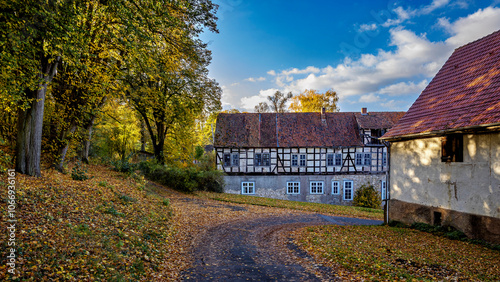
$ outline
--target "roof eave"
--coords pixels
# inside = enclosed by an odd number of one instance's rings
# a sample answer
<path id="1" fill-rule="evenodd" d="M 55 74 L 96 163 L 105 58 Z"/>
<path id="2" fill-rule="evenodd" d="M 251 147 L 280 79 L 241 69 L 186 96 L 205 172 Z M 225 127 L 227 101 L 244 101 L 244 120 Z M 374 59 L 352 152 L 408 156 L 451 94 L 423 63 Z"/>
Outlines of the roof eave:
<path id="1" fill-rule="evenodd" d="M 476 133 L 489 132 L 500 131 L 500 123 L 495 123 L 491 124 L 486 124 L 460 128 L 454 129 L 450 129 L 434 131 L 424 132 L 412 134 L 395 136 L 387 137 L 381 137 L 378 139 L 391 142 L 395 142 L 413 139 L 418 139 L 436 137 L 445 135 L 449 134 L 472 133 Z"/>

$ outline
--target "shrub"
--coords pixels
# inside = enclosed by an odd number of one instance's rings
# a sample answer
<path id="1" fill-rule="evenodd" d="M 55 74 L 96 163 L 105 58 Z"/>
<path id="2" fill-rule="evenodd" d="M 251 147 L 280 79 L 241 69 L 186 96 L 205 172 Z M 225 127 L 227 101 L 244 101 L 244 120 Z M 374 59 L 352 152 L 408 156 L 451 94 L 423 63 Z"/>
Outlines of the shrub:
<path id="1" fill-rule="evenodd" d="M 223 175 L 221 172 L 213 170 L 204 171 L 199 168 L 190 167 L 186 168 L 166 167 L 155 162 L 144 162 L 139 165 L 139 167 L 147 178 L 160 183 L 173 189 L 184 192 L 205 191 L 218 192 L 222 192 L 224 183 L 223 179 Z"/>
<path id="2" fill-rule="evenodd" d="M 359 189 L 357 189 L 354 196 L 353 203 L 354 205 L 359 207 L 376 208 L 380 208 L 381 206 L 381 197 L 379 192 L 375 189 L 373 185 L 367 183 L 367 184 L 362 185 Z"/>
<path id="3" fill-rule="evenodd" d="M 73 180 L 77 180 L 82 181 L 89 179 L 89 177 L 87 174 L 87 170 L 86 168 L 82 166 L 80 162 L 79 162 L 73 167 L 72 171 L 71 176 Z"/>
<path id="4" fill-rule="evenodd" d="M 130 161 L 131 157 L 132 159 L 133 153 L 131 153 L 125 158 L 115 161 L 111 161 L 111 165 L 114 166 L 114 170 L 119 172 L 130 173 L 134 171 L 137 167 L 136 164 L 131 163 Z"/>

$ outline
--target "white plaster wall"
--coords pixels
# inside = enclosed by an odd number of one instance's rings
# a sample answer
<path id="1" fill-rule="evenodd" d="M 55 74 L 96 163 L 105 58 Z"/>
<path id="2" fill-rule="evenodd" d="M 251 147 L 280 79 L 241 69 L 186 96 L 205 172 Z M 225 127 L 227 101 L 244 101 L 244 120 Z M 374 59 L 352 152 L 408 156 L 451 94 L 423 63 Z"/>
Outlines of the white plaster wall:
<path id="1" fill-rule="evenodd" d="M 441 163 L 441 141 L 439 137 L 391 143 L 390 193 L 390 198 L 411 203 L 443 208 L 463 212 L 500 218 L 500 133 L 464 135 L 464 162 Z"/>

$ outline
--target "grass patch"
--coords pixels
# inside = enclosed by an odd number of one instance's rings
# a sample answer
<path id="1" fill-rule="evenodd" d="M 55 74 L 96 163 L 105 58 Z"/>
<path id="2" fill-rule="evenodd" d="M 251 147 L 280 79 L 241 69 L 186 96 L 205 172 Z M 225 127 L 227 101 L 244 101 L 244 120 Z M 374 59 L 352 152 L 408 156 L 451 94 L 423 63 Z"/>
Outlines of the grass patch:
<path id="1" fill-rule="evenodd" d="M 498 265 L 500 258 L 500 252 L 465 242 L 453 240 L 412 229 L 386 226 L 323 226 L 302 229 L 295 234 L 295 242 L 303 249 L 315 257 L 323 264 L 333 267 L 340 266 L 357 279 L 390 281 L 403 279 L 408 280 L 437 280 L 492 281 L 500 281 L 500 269 Z"/>
<path id="2" fill-rule="evenodd" d="M 304 202 L 292 201 L 275 199 L 243 195 L 224 193 L 200 192 L 195 193 L 198 197 L 227 202 L 246 204 L 270 207 L 287 208 L 287 209 L 300 210 L 334 215 L 341 216 L 383 220 L 383 210 L 360 207 L 346 206 L 323 204 Z"/>

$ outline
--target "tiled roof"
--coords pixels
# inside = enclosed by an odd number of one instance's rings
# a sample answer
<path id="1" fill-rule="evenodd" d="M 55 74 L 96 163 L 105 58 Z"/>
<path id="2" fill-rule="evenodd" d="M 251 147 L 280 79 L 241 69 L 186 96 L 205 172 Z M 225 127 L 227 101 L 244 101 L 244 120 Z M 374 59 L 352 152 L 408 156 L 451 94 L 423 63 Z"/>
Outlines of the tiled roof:
<path id="1" fill-rule="evenodd" d="M 454 52 L 407 112 L 389 132 L 382 137 L 386 139 L 408 137 L 418 134 L 430 134 L 452 130 L 457 130 L 479 126 L 500 124 L 500 30 L 483 38 L 458 48 Z"/>
<path id="2" fill-rule="evenodd" d="M 365 116 L 357 121 L 357 114 L 350 112 L 342 113 L 325 113 L 325 122 L 322 121 L 321 113 L 246 113 L 232 114 L 222 113 L 218 116 L 215 135 L 215 147 L 325 147 L 348 146 L 362 146 L 358 124 L 359 120 L 371 125 L 370 129 L 387 128 L 388 124 L 392 125 L 397 117 L 399 117 L 404 113 L 370 113 L 371 117 Z M 377 119 L 380 125 L 376 127 Z"/>
<path id="3" fill-rule="evenodd" d="M 406 112 L 371 112 L 365 116 L 360 113 L 355 113 L 356 119 L 358 123 L 360 128 L 367 129 L 385 129 L 392 128 L 397 122 Z"/>

